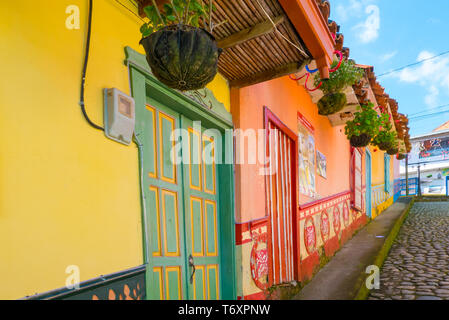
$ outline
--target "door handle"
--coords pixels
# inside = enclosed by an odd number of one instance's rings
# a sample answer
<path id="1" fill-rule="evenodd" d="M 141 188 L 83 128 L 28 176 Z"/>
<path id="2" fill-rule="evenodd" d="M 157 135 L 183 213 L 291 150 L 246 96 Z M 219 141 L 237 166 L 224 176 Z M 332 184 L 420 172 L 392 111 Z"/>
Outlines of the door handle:
<path id="1" fill-rule="evenodd" d="M 196 270 L 193 257 L 191 254 L 188 259 L 189 267 L 192 267 L 193 268 L 190 278 L 190 284 L 193 284 L 193 278 Z"/>

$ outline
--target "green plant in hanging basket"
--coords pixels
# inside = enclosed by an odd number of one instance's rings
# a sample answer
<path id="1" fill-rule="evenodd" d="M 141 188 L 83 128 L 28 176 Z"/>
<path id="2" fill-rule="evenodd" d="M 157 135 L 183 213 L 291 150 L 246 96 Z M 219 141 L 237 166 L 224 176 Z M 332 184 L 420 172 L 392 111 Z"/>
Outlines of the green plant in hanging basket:
<path id="1" fill-rule="evenodd" d="M 387 113 L 383 113 L 379 119 L 381 125 L 379 133 L 373 138 L 372 144 L 378 147 L 382 150 L 385 151 L 391 150 L 391 152 L 398 148 L 397 136 L 396 132 L 392 130 L 392 126 Z"/>
<path id="2" fill-rule="evenodd" d="M 347 102 L 346 96 L 343 92 L 345 88 L 353 85 L 362 79 L 364 73 L 362 69 L 356 67 L 354 61 L 350 60 L 343 60 L 339 69 L 334 72 L 330 73 L 330 78 L 326 80 L 321 80 L 320 75 L 319 74 L 315 75 L 314 82 L 316 87 L 322 82 L 321 89 L 324 95 L 318 102 L 319 114 L 322 115 L 328 115 L 333 114 L 343 109 Z M 332 68 L 336 67 L 338 62 L 334 61 Z"/>
<path id="3" fill-rule="evenodd" d="M 161 6 L 154 0 L 153 5 L 145 7 L 144 11 L 150 21 L 142 25 L 140 29 L 143 38 L 140 42 L 145 49 L 147 61 L 153 73 L 158 80 L 172 88 L 184 91 L 201 89 L 214 79 L 217 73 L 217 66 L 219 57 L 222 51 L 217 45 L 212 33 L 213 27 L 211 16 L 215 8 L 212 1 L 210 5 L 206 5 L 200 0 L 171 0 Z M 209 31 L 204 30 L 201 26 L 209 26 Z"/>
<path id="4" fill-rule="evenodd" d="M 391 155 L 395 155 L 399 153 L 399 149 L 397 145 L 396 146 L 391 148 L 387 150 L 387 154 Z"/>
<path id="5" fill-rule="evenodd" d="M 378 135 L 373 139 L 373 144 L 378 147 L 379 147 L 380 150 L 386 151 L 397 147 L 396 144 L 397 144 L 396 139 L 397 139 L 396 134 L 394 131 L 380 131 Z"/>
<path id="6" fill-rule="evenodd" d="M 374 109 L 374 105 L 370 102 L 365 105 L 361 105 L 359 108 L 360 111 L 354 114 L 354 119 L 346 123 L 345 129 L 345 133 L 350 141 L 351 145 L 354 147 L 364 147 L 368 146 L 372 139 L 377 135 L 379 131 L 380 121 L 379 117 L 377 113 Z"/>
<path id="7" fill-rule="evenodd" d="M 397 154 L 397 160 L 402 160 L 406 159 L 407 155 L 405 154 Z"/>

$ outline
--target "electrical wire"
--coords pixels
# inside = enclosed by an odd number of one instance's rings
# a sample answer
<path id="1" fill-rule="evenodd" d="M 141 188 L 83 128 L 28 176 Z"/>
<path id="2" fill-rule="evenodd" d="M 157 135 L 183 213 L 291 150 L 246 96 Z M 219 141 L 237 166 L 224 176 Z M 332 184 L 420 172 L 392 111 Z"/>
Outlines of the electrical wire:
<path id="1" fill-rule="evenodd" d="M 435 59 L 436 58 L 444 55 L 449 54 L 449 51 L 445 51 L 437 55 L 421 60 L 417 62 L 406 65 L 390 71 L 384 73 L 379 75 L 377 75 L 377 78 L 394 73 L 413 66 L 418 65 L 424 62 Z"/>
<path id="2" fill-rule="evenodd" d="M 148 237 L 148 232 L 147 232 L 149 224 L 148 221 L 147 212 L 145 191 L 144 178 L 144 152 L 143 150 L 144 146 L 138 137 L 139 137 L 140 133 L 136 133 L 134 128 L 133 141 L 136 145 L 138 149 L 139 159 L 139 174 L 140 186 L 141 200 L 143 221 L 143 225 L 142 232 L 144 236 L 145 240 L 144 248 L 144 260 L 145 264 L 149 264 L 149 255 L 147 251 L 147 246 L 149 242 Z M 130 65 L 128 61 L 127 64 L 128 77 L 129 91 L 132 95 L 132 89 L 131 76 Z"/>
<path id="3" fill-rule="evenodd" d="M 428 118 L 431 118 L 438 115 L 448 113 L 449 111 L 449 110 L 444 110 L 446 111 L 442 111 L 425 115 L 413 117 L 409 118 L 410 121 L 415 121 L 424 120 Z"/>
<path id="4" fill-rule="evenodd" d="M 94 128 L 98 130 L 104 131 L 104 128 L 100 126 L 93 123 L 87 114 L 85 107 L 84 93 L 85 89 L 85 83 L 86 75 L 88 64 L 90 46 L 91 32 L 92 22 L 93 0 L 89 0 L 88 26 L 86 43 L 84 61 L 82 73 L 80 93 L 80 99 L 79 103 L 82 112 L 87 122 Z"/>
<path id="5" fill-rule="evenodd" d="M 138 138 L 139 134 L 134 133 L 133 140 L 136 145 L 138 149 L 139 157 L 139 173 L 141 200 L 142 208 L 143 222 L 143 226 L 142 231 L 144 235 L 145 240 L 144 249 L 145 247 L 144 254 L 144 260 L 145 264 L 149 264 L 149 257 L 148 250 L 147 246 L 149 245 L 148 232 L 147 233 L 148 227 L 148 223 L 147 212 L 145 192 L 144 177 L 144 164 L 143 145 Z"/>
<path id="6" fill-rule="evenodd" d="M 434 110 L 441 109 L 447 107 L 449 107 L 449 104 L 445 104 L 447 105 L 442 105 L 437 107 L 433 107 L 428 109 L 424 111 L 419 112 L 412 114 L 407 115 L 410 117 L 412 117 L 423 114 L 424 113 L 428 113 Z"/>
<path id="7" fill-rule="evenodd" d="M 134 15 L 142 21 L 145 22 L 145 20 L 133 11 L 120 1 L 118 0 L 114 0 L 123 7 Z"/>

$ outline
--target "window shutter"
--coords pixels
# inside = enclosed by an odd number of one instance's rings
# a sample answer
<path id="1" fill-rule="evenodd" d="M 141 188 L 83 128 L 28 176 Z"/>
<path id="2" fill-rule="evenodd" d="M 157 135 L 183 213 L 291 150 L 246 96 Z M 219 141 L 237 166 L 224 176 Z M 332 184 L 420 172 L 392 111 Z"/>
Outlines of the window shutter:
<path id="1" fill-rule="evenodd" d="M 384 168 L 385 186 L 385 192 L 390 193 L 391 189 L 390 182 L 390 156 L 387 154 L 385 154 L 384 157 Z"/>

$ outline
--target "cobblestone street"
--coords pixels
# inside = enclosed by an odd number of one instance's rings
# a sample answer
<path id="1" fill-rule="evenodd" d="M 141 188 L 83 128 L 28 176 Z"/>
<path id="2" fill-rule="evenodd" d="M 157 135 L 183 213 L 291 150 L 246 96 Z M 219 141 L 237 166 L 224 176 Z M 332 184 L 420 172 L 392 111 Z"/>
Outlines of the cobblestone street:
<path id="1" fill-rule="evenodd" d="M 414 204 L 395 241 L 381 271 L 380 280 L 380 289 L 372 291 L 368 300 L 409 300 L 413 299 L 422 300 L 449 300 L 449 203 L 441 202 L 424 202 Z"/>

